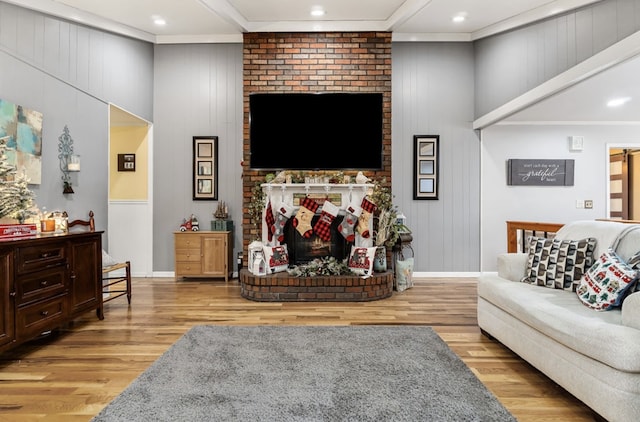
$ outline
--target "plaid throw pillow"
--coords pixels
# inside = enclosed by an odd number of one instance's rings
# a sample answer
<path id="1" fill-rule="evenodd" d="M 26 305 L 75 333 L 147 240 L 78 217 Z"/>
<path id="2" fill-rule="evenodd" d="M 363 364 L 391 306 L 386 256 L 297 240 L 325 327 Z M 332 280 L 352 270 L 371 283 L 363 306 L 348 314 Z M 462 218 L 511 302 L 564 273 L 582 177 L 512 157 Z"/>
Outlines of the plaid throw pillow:
<path id="1" fill-rule="evenodd" d="M 528 258 L 526 276 L 520 281 L 547 287 L 573 291 L 575 282 L 580 280 L 585 272 L 593 265 L 593 254 L 596 244 L 596 238 L 589 238 L 578 240 L 567 240 L 549 239 L 532 236 L 528 238 L 527 246 Z"/>

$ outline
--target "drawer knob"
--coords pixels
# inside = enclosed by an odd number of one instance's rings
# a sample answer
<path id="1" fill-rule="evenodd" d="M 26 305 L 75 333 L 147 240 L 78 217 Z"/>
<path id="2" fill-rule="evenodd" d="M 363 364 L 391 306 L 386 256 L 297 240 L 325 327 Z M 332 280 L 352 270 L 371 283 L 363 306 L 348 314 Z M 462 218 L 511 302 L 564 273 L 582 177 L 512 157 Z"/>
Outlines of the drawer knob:
<path id="1" fill-rule="evenodd" d="M 42 285 L 43 287 L 48 285 L 48 280 L 42 280 L 40 283 L 41 287 Z"/>
<path id="2" fill-rule="evenodd" d="M 41 314 L 41 316 L 45 317 L 48 316 L 49 312 L 47 311 L 42 311 Z"/>

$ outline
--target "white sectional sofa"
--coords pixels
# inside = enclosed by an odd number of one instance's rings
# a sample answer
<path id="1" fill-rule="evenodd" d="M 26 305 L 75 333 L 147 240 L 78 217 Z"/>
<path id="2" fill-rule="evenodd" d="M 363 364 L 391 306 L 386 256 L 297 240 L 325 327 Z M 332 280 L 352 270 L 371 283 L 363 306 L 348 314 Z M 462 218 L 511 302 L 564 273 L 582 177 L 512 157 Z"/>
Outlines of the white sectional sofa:
<path id="1" fill-rule="evenodd" d="M 508 253 L 498 256 L 498 274 L 484 274 L 479 278 L 477 316 L 481 330 L 499 341 L 587 405 L 600 416 L 612 422 L 640 421 L 640 291 L 633 292 L 623 301 L 622 306 L 606 311 L 596 311 L 583 304 L 575 293 L 569 290 L 552 288 L 521 282 L 526 273 L 527 253 Z M 597 239 L 594 255 L 595 259 L 610 247 L 614 247 L 617 254 L 626 261 L 640 250 L 640 227 L 618 222 L 592 221 L 577 221 L 564 226 L 556 233 L 556 239 L 577 240 L 592 237 Z"/>

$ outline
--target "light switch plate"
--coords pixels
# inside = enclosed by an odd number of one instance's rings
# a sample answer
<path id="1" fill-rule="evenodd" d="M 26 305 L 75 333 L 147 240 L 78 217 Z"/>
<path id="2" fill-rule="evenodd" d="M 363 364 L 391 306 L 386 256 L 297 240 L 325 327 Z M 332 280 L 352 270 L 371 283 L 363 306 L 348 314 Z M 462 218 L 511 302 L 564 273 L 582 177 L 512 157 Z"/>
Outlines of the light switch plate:
<path id="1" fill-rule="evenodd" d="M 570 139 L 570 150 L 573 151 L 582 151 L 584 146 L 584 137 L 582 136 L 571 136 Z"/>

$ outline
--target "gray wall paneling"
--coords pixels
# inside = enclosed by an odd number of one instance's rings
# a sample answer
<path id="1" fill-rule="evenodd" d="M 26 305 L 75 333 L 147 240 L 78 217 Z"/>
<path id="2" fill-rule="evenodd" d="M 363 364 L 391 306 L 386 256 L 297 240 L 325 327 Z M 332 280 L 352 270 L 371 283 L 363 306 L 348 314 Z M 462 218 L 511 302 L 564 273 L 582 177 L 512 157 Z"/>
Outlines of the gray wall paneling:
<path id="1" fill-rule="evenodd" d="M 32 185 L 39 208 L 66 210 L 75 218 L 87 215 L 89 210 L 95 211 L 97 228 L 102 230 L 107 228 L 107 198 L 108 174 L 107 163 L 108 133 L 108 102 L 112 103 L 150 120 L 153 114 L 153 48 L 151 44 L 92 29 L 5 3 L 0 1 L 0 98 L 38 111 L 43 113 L 42 185 Z M 71 175 L 75 194 L 63 195 L 57 148 L 58 140 L 66 124 L 74 141 L 74 152 L 81 155 L 81 172 Z"/>
<path id="2" fill-rule="evenodd" d="M 392 174 L 394 201 L 407 217 L 408 225 L 413 232 L 413 248 L 415 252 L 415 272 L 472 272 L 479 270 L 479 222 L 479 199 L 480 183 L 479 179 L 480 147 L 478 139 L 472 128 L 473 112 L 473 46 L 468 43 L 394 43 L 392 58 Z M 440 135 L 439 200 L 413 200 L 413 135 Z"/>
<path id="3" fill-rule="evenodd" d="M 197 45 L 155 45 L 154 162 L 154 271 L 174 271 L 173 232 L 177 230 L 183 219 L 193 213 L 197 216 L 202 229 L 210 229 L 210 222 L 219 201 L 226 203 L 235 226 L 234 241 L 236 252 L 242 250 L 242 184 L 240 163 L 242 159 L 243 95 L 242 44 L 201 44 Z M 192 137 L 197 135 L 204 136 L 213 135 L 218 136 L 219 157 L 218 182 L 218 201 L 193 201 L 192 196 Z"/>
<path id="4" fill-rule="evenodd" d="M 107 191 L 106 145 L 108 137 L 107 104 L 111 102 L 154 123 L 154 271 L 173 270 L 173 232 L 184 217 L 194 212 L 206 228 L 217 203 L 191 200 L 191 139 L 193 135 L 219 135 L 219 199 L 228 203 L 237 228 L 241 223 L 242 186 L 240 163 L 242 156 L 242 44 L 194 45 L 153 45 L 92 29 L 0 2 L 0 97 L 44 113 L 43 185 L 36 190 L 38 204 L 85 213 L 89 208 L 97 212 L 99 228 L 105 226 Z M 393 107 L 392 152 L 393 188 L 397 203 L 415 233 L 416 272 L 453 272 L 478 271 L 480 267 L 480 146 L 472 127 L 473 119 L 527 91 L 639 29 L 640 0 L 606 0 L 590 7 L 473 43 L 393 43 Z M 437 134 L 441 136 L 440 200 L 415 202 L 412 198 L 413 172 L 412 168 L 413 138 L 414 134 Z M 77 194 L 63 198 L 56 151 L 58 138 L 65 124 L 69 125 L 84 167 L 74 184 Z M 235 235 L 235 253 L 241 243 L 238 230 Z"/>
<path id="5" fill-rule="evenodd" d="M 509 101 L 528 91 L 630 35 L 640 29 L 640 0 L 605 0 L 575 11 L 501 34 L 476 41 L 475 84 L 475 117 L 480 117 Z"/>

